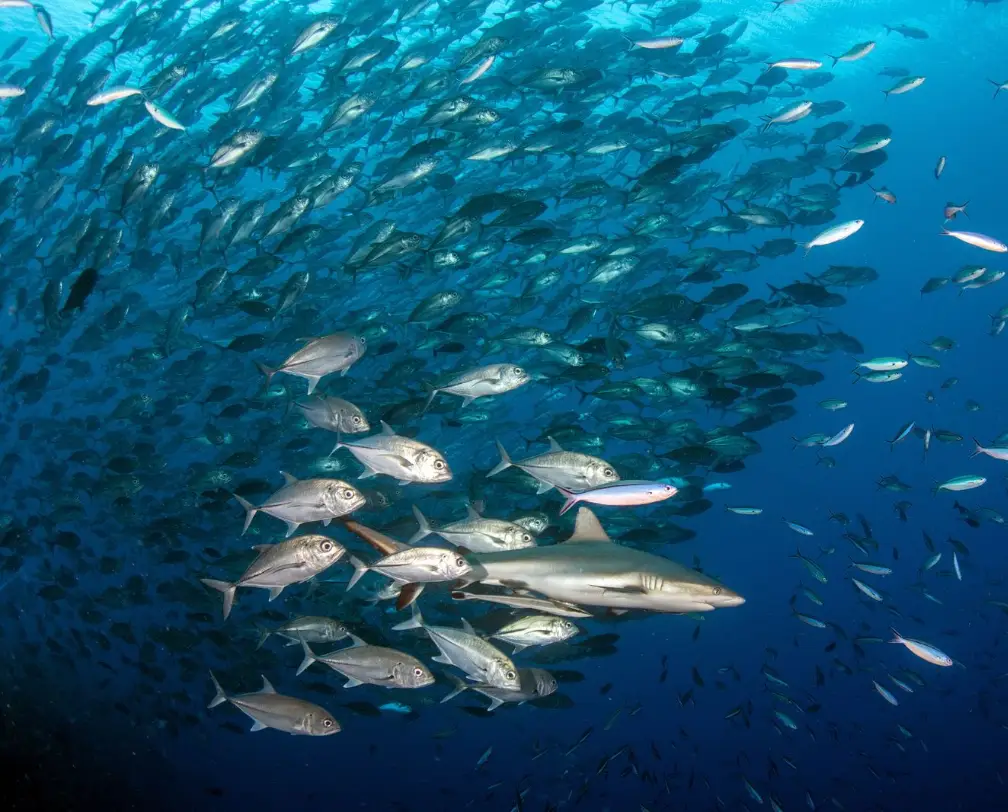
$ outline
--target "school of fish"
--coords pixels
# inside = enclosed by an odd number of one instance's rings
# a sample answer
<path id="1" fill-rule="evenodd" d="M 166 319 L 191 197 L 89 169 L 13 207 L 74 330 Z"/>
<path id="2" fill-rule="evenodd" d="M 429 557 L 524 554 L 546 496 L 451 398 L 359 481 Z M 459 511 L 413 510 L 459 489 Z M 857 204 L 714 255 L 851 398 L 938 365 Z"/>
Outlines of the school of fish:
<path id="1" fill-rule="evenodd" d="M 684 562 L 674 545 L 706 541 L 689 523 L 716 508 L 743 539 L 791 535 L 795 554 L 777 564 L 803 581 L 760 615 L 795 624 L 796 645 L 816 647 L 815 688 L 845 677 L 883 714 L 975 658 L 918 621 L 916 604 L 943 600 L 934 577 L 980 578 L 964 542 L 923 534 L 924 553 L 875 535 L 870 518 L 796 504 L 786 517 L 765 512 L 756 493 L 736 504 L 731 476 L 746 469 L 774 476 L 759 454 L 771 442 L 812 466 L 844 469 L 845 443 L 867 430 L 877 388 L 941 367 L 957 340 L 905 335 L 906 346 L 868 348 L 837 324 L 881 274 L 871 265 L 833 264 L 846 248 L 881 228 L 898 195 L 885 185 L 888 156 L 902 146 L 886 122 L 850 120 L 857 102 L 831 93 L 833 76 L 869 65 L 888 106 L 929 86 L 905 67 L 939 33 L 888 20 L 872 41 L 838 42 L 830 53 L 780 53 L 737 15 L 717 16 L 698 0 L 631 4 L 613 26 L 598 0 L 361 0 L 318 5 L 270 0 L 100 0 L 74 37 L 40 3 L 0 0 L 0 226 L 6 332 L 0 367 L 8 402 L 1 467 L 9 492 L 0 541 L 0 589 L 17 602 L 45 601 L 45 620 L 22 634 L 38 659 L 131 669 L 150 683 L 185 682 L 192 690 L 148 696 L 166 736 L 217 723 L 233 730 L 235 708 L 258 730 L 348 739 L 347 712 L 378 725 L 384 715 L 491 718 L 493 725 L 572 706 L 564 687 L 595 678 L 569 663 L 617 653 L 622 624 L 652 623 L 659 682 L 679 680 L 670 715 L 677 729 L 706 681 L 684 650 L 662 647 L 663 624 L 727 629 L 749 610 L 745 572 L 721 582 L 731 547 L 715 544 Z M 577 758 L 594 725 L 578 740 L 539 747 L 567 765 L 552 786 L 515 777 L 488 789 L 498 808 L 562 810 L 593 801 L 601 775 L 619 770 L 659 809 L 700 790 L 696 766 L 661 755 L 675 743 L 609 747 L 600 766 Z M 932 494 L 972 529 L 1006 524 L 995 507 L 964 503 L 1008 462 L 1008 432 L 972 439 L 929 422 L 923 409 L 871 442 L 917 459 Z M 1005 277 L 989 264 L 1008 238 L 961 228 L 962 218 L 997 232 L 995 216 L 970 207 L 965 187 L 915 239 L 961 242 L 962 269 L 911 278 L 910 296 L 973 294 Z M 787 741 L 837 733 L 818 692 L 798 688 L 768 647 L 756 680 L 767 691 L 724 709 L 727 728 L 775 727 Z M 702 808 L 863 809 L 863 798 L 804 790 L 794 744 L 765 772 L 740 759 L 737 786 L 706 786 Z M 874 471 L 904 528 L 914 525 L 900 476 Z M 846 581 L 864 613 L 835 615 L 819 589 Z M 780 426 L 816 410 L 824 431 L 779 442 Z M 726 691 L 745 676 L 732 664 L 707 679 Z M 812 0 L 768 0 L 759 10 L 781 16 Z M 921 171 L 940 189 L 950 153 Z M 1008 307 L 991 306 L 990 334 L 1004 332 Z M 913 588 L 887 589 L 901 568 L 915 574 Z M 960 450 L 937 465 L 928 457 L 937 442 Z M 768 275 L 778 262 L 799 270 L 788 284 Z M 840 382 L 820 370 L 839 361 L 852 371 Z M 900 723 L 895 744 L 909 748 L 914 734 Z M 488 770 L 492 747 L 465 769 Z"/>

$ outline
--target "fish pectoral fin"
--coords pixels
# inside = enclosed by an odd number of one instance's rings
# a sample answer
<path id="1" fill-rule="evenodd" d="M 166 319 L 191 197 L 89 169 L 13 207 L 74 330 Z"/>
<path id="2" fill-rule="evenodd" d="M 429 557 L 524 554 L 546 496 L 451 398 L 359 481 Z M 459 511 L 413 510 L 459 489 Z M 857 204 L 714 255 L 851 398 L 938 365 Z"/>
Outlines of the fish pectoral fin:
<path id="1" fill-rule="evenodd" d="M 358 474 L 358 479 L 366 479 L 374 477 L 377 475 L 377 472 L 369 466 L 365 465 L 365 469 L 359 476 Z"/>
<path id="2" fill-rule="evenodd" d="M 271 587 L 269 590 L 269 601 L 271 602 L 281 594 L 284 588 L 282 585 L 277 587 Z"/>
<path id="3" fill-rule="evenodd" d="M 343 685 L 344 689 L 356 687 L 362 685 L 363 683 L 362 681 L 354 677 L 348 677 L 347 682 Z"/>
<path id="4" fill-rule="evenodd" d="M 453 665 L 450 659 L 449 659 L 441 653 L 431 658 L 433 662 L 449 665 Z"/>
<path id="5" fill-rule="evenodd" d="M 554 486 L 547 482 L 539 481 L 537 491 L 537 495 L 541 495 L 551 490 Z"/>
<path id="6" fill-rule="evenodd" d="M 257 732 L 267 728 L 267 726 L 260 721 L 256 720 L 253 725 L 250 729 L 250 732 Z"/>

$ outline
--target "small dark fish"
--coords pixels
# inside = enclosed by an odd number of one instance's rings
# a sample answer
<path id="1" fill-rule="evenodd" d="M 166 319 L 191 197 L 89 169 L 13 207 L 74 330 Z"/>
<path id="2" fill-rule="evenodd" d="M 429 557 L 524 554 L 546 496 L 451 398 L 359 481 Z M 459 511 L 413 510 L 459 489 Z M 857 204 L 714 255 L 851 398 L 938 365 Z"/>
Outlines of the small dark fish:
<path id="1" fill-rule="evenodd" d="M 97 269 L 89 267 L 82 271 L 72 285 L 66 301 L 60 312 L 64 317 L 76 310 L 82 310 L 86 301 L 96 287 L 99 276 Z"/>

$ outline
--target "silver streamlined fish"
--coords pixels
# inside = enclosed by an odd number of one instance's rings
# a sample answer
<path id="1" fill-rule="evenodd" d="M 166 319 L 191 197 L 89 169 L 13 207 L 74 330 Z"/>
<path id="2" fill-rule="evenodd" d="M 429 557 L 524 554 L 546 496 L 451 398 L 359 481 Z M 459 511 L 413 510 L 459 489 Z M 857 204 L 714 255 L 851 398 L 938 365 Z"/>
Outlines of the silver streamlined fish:
<path id="1" fill-rule="evenodd" d="M 341 727 L 334 717 L 322 707 L 308 701 L 278 694 L 264 675 L 263 688 L 258 692 L 234 695 L 228 695 L 222 688 L 211 671 L 210 675 L 216 692 L 208 707 L 212 708 L 228 701 L 253 720 L 252 732 L 269 728 L 295 735 L 326 736 L 339 732 Z"/>
<path id="2" fill-rule="evenodd" d="M 471 504 L 467 509 L 468 514 L 466 519 L 451 523 L 434 529 L 417 507 L 413 505 L 413 513 L 420 527 L 408 543 L 412 545 L 432 534 L 440 536 L 451 544 L 462 547 L 473 552 L 493 552 L 503 550 L 518 549 L 535 546 L 536 540 L 530 531 L 518 524 L 508 521 L 483 517 Z"/>
<path id="3" fill-rule="evenodd" d="M 343 332 L 312 339 L 305 339 L 306 343 L 301 349 L 291 355 L 277 368 L 272 368 L 260 363 L 256 364 L 265 377 L 268 386 L 275 374 L 283 373 L 302 378 L 308 381 L 307 395 L 312 395 L 321 379 L 327 375 L 338 372 L 343 375 L 365 354 L 367 347 L 366 339 L 347 332 Z"/>
<path id="4" fill-rule="evenodd" d="M 428 408 L 438 393 L 442 392 L 463 398 L 462 408 L 479 398 L 502 394 L 513 390 L 527 383 L 530 379 L 529 375 L 523 368 L 510 364 L 492 364 L 463 372 L 453 376 L 436 385 L 428 384 L 429 394 L 424 410 Z"/>
<path id="5" fill-rule="evenodd" d="M 344 516 L 366 504 L 366 499 L 357 488 L 341 480 L 324 478 L 299 480 L 287 472 L 281 472 L 285 480 L 285 485 L 277 491 L 263 504 L 255 506 L 237 494 L 232 494 L 247 513 L 242 534 L 247 531 L 256 513 L 262 512 L 284 521 L 288 527 L 286 536 L 290 537 L 301 524 L 318 521 L 327 526 L 332 519 Z"/>
<path id="6" fill-rule="evenodd" d="M 419 609 L 413 604 L 413 618 L 392 627 L 394 631 L 413 629 L 423 629 L 441 652 L 433 661 L 455 666 L 478 682 L 509 690 L 519 690 L 520 684 L 516 668 L 513 662 L 493 645 L 476 634 L 467 620 L 463 619 L 463 629 L 425 624 Z"/>
<path id="7" fill-rule="evenodd" d="M 346 549 L 339 543 L 325 536 L 314 534 L 306 534 L 275 544 L 255 545 L 259 555 L 237 581 L 231 582 L 206 578 L 200 579 L 205 585 L 224 594 L 223 616 L 226 620 L 231 611 L 236 591 L 238 587 L 252 587 L 270 590 L 270 602 L 280 595 L 285 587 L 309 580 L 329 568 L 345 555 Z"/>
<path id="8" fill-rule="evenodd" d="M 382 420 L 382 433 L 351 442 L 339 438 L 332 454 L 344 447 L 366 468 L 359 478 L 363 479 L 383 474 L 393 477 L 401 484 L 415 483 L 435 484 L 450 481 L 452 473 L 443 455 L 435 449 L 421 442 L 397 434 Z"/>
<path id="9" fill-rule="evenodd" d="M 512 466 L 516 467 L 538 480 L 539 484 L 537 493 L 541 495 L 556 487 L 573 492 L 585 491 L 621 479 L 614 467 L 604 460 L 589 455 L 564 450 L 556 440 L 550 437 L 550 451 L 516 462 L 512 461 L 505 449 L 498 440 L 497 445 L 501 460 L 486 476 L 492 477 Z"/>
<path id="10" fill-rule="evenodd" d="M 352 645 L 323 655 L 315 655 L 306 642 L 302 641 L 304 658 L 297 671 L 298 676 L 315 662 L 320 662 L 348 678 L 343 688 L 353 688 L 365 683 L 390 688 L 422 688 L 434 683 L 435 678 L 428 668 L 416 658 L 394 649 L 370 645 L 357 636 L 350 634 Z"/>

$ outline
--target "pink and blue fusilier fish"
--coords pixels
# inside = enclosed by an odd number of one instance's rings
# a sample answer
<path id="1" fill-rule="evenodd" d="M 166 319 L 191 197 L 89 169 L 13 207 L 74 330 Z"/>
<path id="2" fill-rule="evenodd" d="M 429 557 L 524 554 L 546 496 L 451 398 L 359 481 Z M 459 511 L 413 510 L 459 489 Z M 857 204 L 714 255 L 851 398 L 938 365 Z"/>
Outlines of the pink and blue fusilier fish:
<path id="1" fill-rule="evenodd" d="M 567 500 L 558 514 L 562 515 L 579 502 L 608 506 L 635 506 L 655 503 L 671 498 L 678 492 L 677 488 L 670 484 L 660 482 L 629 480 L 621 480 L 578 492 L 558 488 Z"/>

